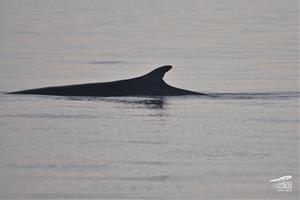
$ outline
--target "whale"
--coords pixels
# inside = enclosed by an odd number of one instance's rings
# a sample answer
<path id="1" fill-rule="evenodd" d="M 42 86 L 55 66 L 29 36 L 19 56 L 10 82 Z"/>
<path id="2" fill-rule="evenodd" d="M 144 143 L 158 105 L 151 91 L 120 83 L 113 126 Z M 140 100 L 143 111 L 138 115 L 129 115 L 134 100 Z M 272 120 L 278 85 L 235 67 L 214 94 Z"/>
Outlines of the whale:
<path id="1" fill-rule="evenodd" d="M 170 96 L 193 95 L 205 95 L 207 94 L 178 88 L 168 85 L 163 79 L 165 73 L 172 69 L 172 65 L 166 65 L 158 68 L 142 76 L 137 77 L 129 79 L 109 82 L 99 82 L 93 83 L 79 84 L 60 86 L 55 86 L 24 90 L 20 91 L 11 92 L 8 94 L 44 95 L 67 96 L 88 96 L 103 97 L 126 96 Z"/>

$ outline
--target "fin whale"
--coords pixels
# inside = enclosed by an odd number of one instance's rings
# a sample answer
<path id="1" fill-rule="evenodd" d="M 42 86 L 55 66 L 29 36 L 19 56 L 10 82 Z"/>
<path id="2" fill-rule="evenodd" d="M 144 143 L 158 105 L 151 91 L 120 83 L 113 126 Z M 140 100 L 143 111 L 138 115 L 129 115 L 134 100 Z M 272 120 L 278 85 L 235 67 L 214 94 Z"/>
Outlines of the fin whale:
<path id="1" fill-rule="evenodd" d="M 115 81 L 111 82 L 93 83 L 70 85 L 39 88 L 19 91 L 8 93 L 11 94 L 24 94 L 45 95 L 68 96 L 95 96 L 99 97 L 122 96 L 166 96 L 189 95 L 206 95 L 206 94 L 182 89 L 171 86 L 164 82 L 163 78 L 166 72 L 167 72 L 173 67 L 170 65 L 165 65 L 167 66 L 162 66 L 142 76 L 130 79 Z"/>

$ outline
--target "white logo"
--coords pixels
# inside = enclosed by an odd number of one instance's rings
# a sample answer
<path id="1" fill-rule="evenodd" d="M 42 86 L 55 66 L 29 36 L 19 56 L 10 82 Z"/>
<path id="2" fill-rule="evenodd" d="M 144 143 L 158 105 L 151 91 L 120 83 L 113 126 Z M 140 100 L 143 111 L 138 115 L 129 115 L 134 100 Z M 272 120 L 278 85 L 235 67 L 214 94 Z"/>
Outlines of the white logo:
<path id="1" fill-rule="evenodd" d="M 275 179 L 270 180 L 270 182 L 275 183 L 271 186 L 277 189 L 277 191 L 292 191 L 292 176 L 288 175 Z"/>

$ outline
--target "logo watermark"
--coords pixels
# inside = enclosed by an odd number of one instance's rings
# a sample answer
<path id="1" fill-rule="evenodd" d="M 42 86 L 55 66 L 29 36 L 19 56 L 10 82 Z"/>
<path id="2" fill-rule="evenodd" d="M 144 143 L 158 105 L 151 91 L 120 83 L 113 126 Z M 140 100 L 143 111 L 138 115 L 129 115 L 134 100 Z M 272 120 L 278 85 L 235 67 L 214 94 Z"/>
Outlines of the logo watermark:
<path id="1" fill-rule="evenodd" d="M 291 175 L 288 175 L 275 179 L 270 180 L 271 183 L 273 183 L 272 187 L 276 188 L 278 192 L 279 191 L 292 191 L 292 177 Z"/>

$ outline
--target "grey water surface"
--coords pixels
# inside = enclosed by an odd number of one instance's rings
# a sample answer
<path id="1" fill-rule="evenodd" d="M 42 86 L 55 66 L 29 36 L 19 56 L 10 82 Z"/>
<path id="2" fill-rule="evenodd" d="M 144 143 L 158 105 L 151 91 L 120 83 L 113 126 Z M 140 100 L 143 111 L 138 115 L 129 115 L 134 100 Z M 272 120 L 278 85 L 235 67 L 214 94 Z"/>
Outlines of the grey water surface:
<path id="1" fill-rule="evenodd" d="M 29 0 L 25 1 L 0 0 L 0 199 L 62 199 L 66 198 L 79 199 L 226 199 L 299 199 L 299 99 L 298 0 L 185 0 L 162 0 L 158 1 L 136 0 L 125 1 L 121 0 L 72 0 L 50 1 Z M 161 97 L 110 97 L 106 98 L 41 96 L 35 95 L 7 95 L 5 92 L 46 86 L 109 81 L 129 78 L 145 74 L 155 68 L 166 64 L 173 64 L 173 69 L 165 75 L 165 81 L 173 86 L 211 94 L 207 96 Z M 270 180 L 287 175 L 292 176 L 292 191 L 279 191 Z"/>

